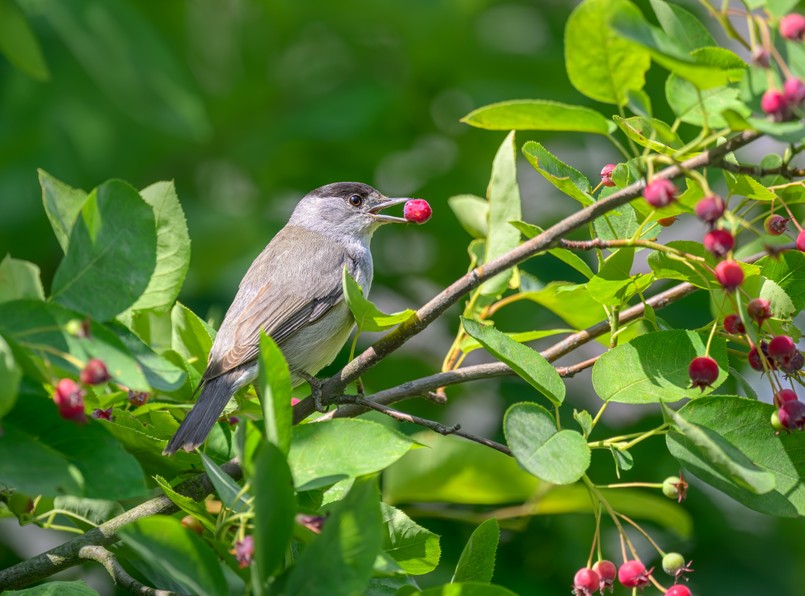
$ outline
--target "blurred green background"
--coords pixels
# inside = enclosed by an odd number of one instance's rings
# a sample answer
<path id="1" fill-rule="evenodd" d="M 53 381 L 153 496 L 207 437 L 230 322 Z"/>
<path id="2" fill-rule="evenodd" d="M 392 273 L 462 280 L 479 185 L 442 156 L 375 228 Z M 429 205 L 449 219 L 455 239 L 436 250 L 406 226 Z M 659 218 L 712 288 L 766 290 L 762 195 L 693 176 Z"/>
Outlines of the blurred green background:
<path id="1" fill-rule="evenodd" d="M 374 242 L 376 281 L 372 296 L 387 311 L 421 304 L 466 270 L 468 237 L 448 210 L 446 198 L 460 193 L 484 194 L 493 155 L 504 134 L 473 130 L 457 121 L 473 108 L 504 99 L 537 98 L 591 104 L 570 86 L 563 65 L 563 25 L 575 2 L 563 0 L 458 0 L 261 2 L 245 0 L 144 1 L 126 0 L 19 0 L 46 59 L 50 79 L 40 82 L 0 59 L 0 251 L 39 264 L 46 288 L 62 255 L 43 211 L 36 172 L 39 167 L 70 184 L 88 190 L 110 178 L 122 178 L 140 189 L 157 180 L 174 179 L 188 219 L 193 251 L 190 271 L 180 299 L 201 315 L 219 321 L 248 265 L 287 218 L 296 200 L 310 189 L 337 180 L 360 180 L 374 185 L 389 196 L 420 196 L 430 200 L 435 216 L 426 226 L 380 230 Z M 798 572 L 805 557 L 804 524 L 799 520 L 776 520 L 757 515 L 694 480 L 686 506 L 696 519 L 695 539 L 682 545 L 670 533 L 656 532 L 667 550 L 679 550 L 695 561 L 695 594 L 805 594 Z M 569 593 L 573 572 L 585 563 L 594 525 L 588 516 L 535 517 L 520 530 L 504 532 L 494 581 L 525 595 Z M 523 382 L 507 379 L 451 390 L 448 408 L 410 402 L 405 408 L 500 439 L 500 417 L 507 404 L 531 397 Z M 367 376 L 369 388 L 385 387 L 438 370 L 457 323 L 457 309 Z M 584 135 L 520 134 L 519 141 L 536 139 L 593 179 L 603 163 L 618 160 L 612 148 Z M 545 227 L 576 207 L 571 201 L 546 188 L 523 160 L 520 173 L 525 219 Z M 428 586 L 448 577 L 473 526 L 424 517 L 419 522 L 442 535 L 443 567 L 422 583 Z M 633 450 L 637 465 L 623 480 L 657 481 L 679 471 L 659 439 Z M 40 550 L 40 533 L 16 531 L 0 541 L 0 566 Z M 612 408 L 606 420 L 623 433 L 657 424 L 654 408 Z M 556 320 L 533 305 L 514 308 L 500 326 L 525 329 L 553 324 Z M 708 318 L 706 300 L 692 297 L 663 316 L 690 324 L 691 317 Z M 543 281 L 577 278 L 554 262 L 538 258 L 524 267 Z M 571 382 L 568 401 L 579 407 L 598 407 L 589 387 L 589 372 Z M 664 114 L 663 73 L 652 67 L 647 88 L 661 118 Z M 609 454 L 596 453 L 592 478 L 614 482 Z M 611 534 L 606 546 L 616 553 Z"/>

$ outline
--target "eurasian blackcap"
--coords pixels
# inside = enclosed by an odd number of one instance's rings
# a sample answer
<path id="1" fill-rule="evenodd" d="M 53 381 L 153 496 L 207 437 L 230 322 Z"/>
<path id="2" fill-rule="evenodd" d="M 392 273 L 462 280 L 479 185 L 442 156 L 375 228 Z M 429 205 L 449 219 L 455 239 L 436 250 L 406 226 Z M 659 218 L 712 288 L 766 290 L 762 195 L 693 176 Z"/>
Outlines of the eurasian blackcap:
<path id="1" fill-rule="evenodd" d="M 384 223 L 406 223 L 406 219 L 380 214 L 382 209 L 405 202 L 406 198 L 389 199 L 368 185 L 354 182 L 328 184 L 310 192 L 297 205 L 290 219 L 254 261 L 241 282 L 237 293 L 221 324 L 211 349 L 208 365 L 201 382 L 201 394 L 162 453 L 170 455 L 180 449 L 190 451 L 202 444 L 233 394 L 256 378 L 259 336 L 261 328 L 277 343 L 289 365 L 292 385 L 297 386 L 313 376 L 334 359 L 348 338 L 355 321 L 344 299 L 342 288 L 342 274 L 344 266 L 367 295 L 373 279 L 373 264 L 369 241 L 375 231 Z"/>

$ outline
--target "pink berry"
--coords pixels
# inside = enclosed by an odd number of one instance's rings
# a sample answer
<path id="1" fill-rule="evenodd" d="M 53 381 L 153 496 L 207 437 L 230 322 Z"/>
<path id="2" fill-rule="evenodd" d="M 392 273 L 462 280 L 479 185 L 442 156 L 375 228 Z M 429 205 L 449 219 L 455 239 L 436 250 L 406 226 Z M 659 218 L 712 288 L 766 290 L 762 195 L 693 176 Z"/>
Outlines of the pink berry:
<path id="1" fill-rule="evenodd" d="M 631 588 L 636 588 L 646 586 L 649 582 L 648 577 L 651 571 L 647 571 L 643 563 L 637 560 L 628 560 L 619 567 L 618 572 L 618 580 L 624 587 Z"/>
<path id="2" fill-rule="evenodd" d="M 715 273 L 717 281 L 728 291 L 735 291 L 743 282 L 744 278 L 744 274 L 739 264 L 734 261 L 726 260 L 717 264 L 715 268 Z"/>
<path id="3" fill-rule="evenodd" d="M 805 403 L 795 400 L 784 402 L 777 411 L 781 425 L 788 430 L 801 430 L 805 425 Z"/>
<path id="4" fill-rule="evenodd" d="M 602 169 L 600 173 L 601 178 L 601 182 L 604 186 L 609 187 L 613 187 L 617 185 L 612 179 L 612 174 L 615 168 L 616 168 L 616 164 L 606 164 Z"/>
<path id="5" fill-rule="evenodd" d="M 592 568 L 599 576 L 599 588 L 602 595 L 607 589 L 612 590 L 613 585 L 617 574 L 617 567 L 610 560 L 600 560 L 594 564 Z"/>
<path id="6" fill-rule="evenodd" d="M 697 217 L 704 222 L 713 225 L 723 214 L 725 210 L 725 204 L 722 198 L 717 195 L 709 195 L 698 201 L 695 207 L 695 212 Z"/>
<path id="7" fill-rule="evenodd" d="M 692 387 L 696 387 L 703 390 L 707 387 L 711 386 L 713 382 L 717 379 L 719 373 L 718 364 L 710 357 L 705 356 L 695 358 L 691 361 L 688 372 L 692 383 Z"/>
<path id="8" fill-rule="evenodd" d="M 787 224 L 790 218 L 786 218 L 777 214 L 772 214 L 767 217 L 764 222 L 764 228 L 767 233 L 776 236 L 782 235 L 786 232 Z"/>
<path id="9" fill-rule="evenodd" d="M 599 576 L 594 570 L 587 568 L 582 568 L 575 573 L 574 580 L 574 596 L 592 596 L 593 593 L 599 589 Z"/>
<path id="10" fill-rule="evenodd" d="M 725 230 L 719 229 L 709 231 L 705 236 L 703 243 L 706 250 L 707 250 L 717 257 L 722 257 L 727 255 L 735 246 L 735 240 L 732 234 Z"/>
<path id="11" fill-rule="evenodd" d="M 780 20 L 779 27 L 780 34 L 786 39 L 794 41 L 802 39 L 805 34 L 805 17 L 796 13 L 791 13 L 786 15 Z"/>
<path id="12" fill-rule="evenodd" d="M 666 591 L 665 596 L 692 596 L 692 592 L 686 585 L 682 584 L 675 584 Z"/>
<path id="13" fill-rule="evenodd" d="M 752 346 L 748 354 L 748 362 L 753 369 L 757 371 L 763 372 L 764 370 L 763 364 L 758 350 L 756 346 Z"/>
<path id="14" fill-rule="evenodd" d="M 248 567 L 252 562 L 254 551 L 254 541 L 252 535 L 246 535 L 243 539 L 235 542 L 234 547 L 229 553 L 233 554 L 238 562 L 241 569 Z"/>
<path id="15" fill-rule="evenodd" d="M 797 401 L 797 394 L 793 390 L 789 389 L 783 389 L 775 394 L 774 399 L 774 405 L 779 407 L 783 404 L 789 401 Z"/>
<path id="16" fill-rule="evenodd" d="M 649 183 L 644 190 L 643 197 L 652 206 L 656 208 L 665 207 L 674 201 L 678 192 L 676 187 L 670 180 L 662 179 L 656 179 Z"/>
<path id="17" fill-rule="evenodd" d="M 423 199 L 413 199 L 406 202 L 404 206 L 404 216 L 407 221 L 422 224 L 429 220 L 432 214 L 432 210 L 428 202 Z"/>
<path id="18" fill-rule="evenodd" d="M 783 91 L 785 96 L 785 98 L 789 105 L 797 106 L 805 100 L 805 82 L 798 78 L 794 77 L 790 77 L 785 82 Z"/>
<path id="19" fill-rule="evenodd" d="M 754 298 L 747 303 L 747 312 L 750 318 L 760 326 L 771 317 L 771 313 L 770 304 L 768 300 L 761 298 Z"/>
<path id="20" fill-rule="evenodd" d="M 778 366 L 786 362 L 797 352 L 795 343 L 789 336 L 781 335 L 780 336 L 776 336 L 768 343 L 768 355 Z"/>
<path id="21" fill-rule="evenodd" d="M 776 121 L 781 121 L 786 120 L 789 116 L 789 104 L 784 93 L 778 89 L 773 88 L 769 88 L 763 95 L 761 99 L 761 108 L 763 112 L 770 116 Z"/>
<path id="22" fill-rule="evenodd" d="M 730 334 L 735 335 L 742 334 L 746 332 L 745 326 L 737 314 L 731 314 L 724 318 L 723 326 L 726 332 Z"/>
<path id="23" fill-rule="evenodd" d="M 805 230 L 803 230 L 799 232 L 799 233 L 796 240 L 796 247 L 799 251 L 804 252 L 805 252 Z"/>
<path id="24" fill-rule="evenodd" d="M 54 401 L 58 408 L 59 414 L 63 419 L 70 420 L 80 423 L 85 423 L 87 419 L 84 409 L 84 392 L 72 379 L 61 379 L 57 385 L 54 394 Z"/>
<path id="25" fill-rule="evenodd" d="M 90 359 L 80 373 L 80 378 L 81 382 L 87 385 L 95 385 L 107 382 L 111 378 L 104 362 L 99 359 Z"/>

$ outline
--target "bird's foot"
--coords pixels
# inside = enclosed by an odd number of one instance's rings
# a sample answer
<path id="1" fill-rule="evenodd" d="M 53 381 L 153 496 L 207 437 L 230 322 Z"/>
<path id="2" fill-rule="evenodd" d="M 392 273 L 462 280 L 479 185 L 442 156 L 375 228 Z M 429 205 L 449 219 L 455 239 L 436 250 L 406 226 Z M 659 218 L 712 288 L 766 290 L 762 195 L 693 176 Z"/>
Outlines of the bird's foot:
<path id="1" fill-rule="evenodd" d="M 314 402 L 314 408 L 319 412 L 326 412 L 328 408 L 329 404 L 325 403 L 322 392 L 322 386 L 324 385 L 324 381 L 320 380 L 313 376 L 301 371 L 296 371 L 298 375 L 302 377 L 308 384 L 311 390 L 311 396 Z"/>

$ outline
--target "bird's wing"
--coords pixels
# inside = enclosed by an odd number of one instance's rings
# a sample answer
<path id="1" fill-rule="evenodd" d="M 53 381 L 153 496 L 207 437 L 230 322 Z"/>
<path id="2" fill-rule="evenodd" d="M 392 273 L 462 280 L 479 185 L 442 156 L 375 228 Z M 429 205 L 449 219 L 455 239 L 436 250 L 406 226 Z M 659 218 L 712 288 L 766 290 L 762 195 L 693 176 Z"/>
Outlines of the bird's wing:
<path id="1" fill-rule="evenodd" d="M 255 261 L 240 284 L 240 288 L 220 327 L 211 351 L 209 364 L 202 380 L 207 381 L 255 359 L 259 351 L 259 336 L 261 328 L 279 345 L 302 328 L 320 318 L 343 299 L 342 271 L 345 264 L 351 269 L 355 266 L 344 248 L 314 233 L 295 228 L 295 245 L 311 247 L 307 254 L 285 252 L 288 245 L 287 226 L 272 241 Z M 327 243 L 327 249 L 314 249 L 323 242 Z"/>

